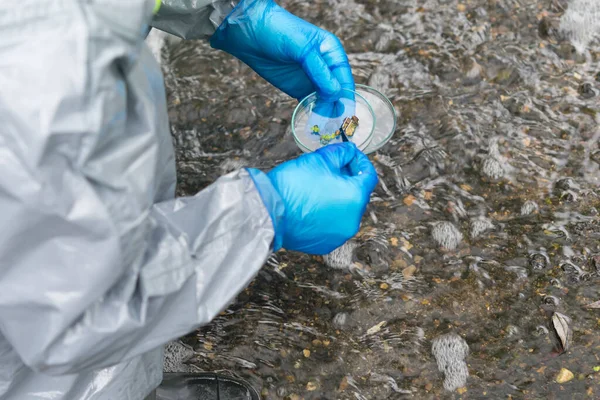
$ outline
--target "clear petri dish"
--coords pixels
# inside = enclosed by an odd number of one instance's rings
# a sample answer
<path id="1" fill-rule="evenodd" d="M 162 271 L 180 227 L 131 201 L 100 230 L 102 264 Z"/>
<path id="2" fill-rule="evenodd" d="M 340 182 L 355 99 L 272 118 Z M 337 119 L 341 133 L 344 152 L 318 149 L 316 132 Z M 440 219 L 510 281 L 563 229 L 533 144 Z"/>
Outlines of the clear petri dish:
<path id="1" fill-rule="evenodd" d="M 363 151 L 366 155 L 376 151 L 385 145 L 392 137 L 396 129 L 397 123 L 397 117 L 395 109 L 390 100 L 379 91 L 366 85 L 356 84 L 355 87 L 357 93 L 367 100 L 375 115 L 376 119 L 376 123 L 373 134 L 368 146 Z"/>
<path id="2" fill-rule="evenodd" d="M 358 118 L 358 124 L 353 135 L 348 137 L 362 152 L 368 147 L 374 133 L 376 122 L 376 118 L 371 106 L 361 94 L 344 88 L 341 98 L 333 102 L 320 99 L 316 93 L 310 94 L 300 102 L 294 111 L 291 123 L 294 140 L 303 152 L 311 152 L 329 144 L 342 143 L 343 139 L 341 134 L 337 134 L 345 119 L 355 116 Z"/>
<path id="3" fill-rule="evenodd" d="M 314 120 L 318 119 L 320 124 L 325 126 L 325 130 L 334 130 L 341 125 L 345 116 L 351 116 L 349 110 L 356 109 L 359 123 L 355 136 L 351 140 L 356 143 L 358 148 L 366 154 L 373 153 L 389 142 L 395 131 L 397 124 L 397 115 L 394 107 L 388 98 L 379 91 L 366 85 L 357 84 L 354 92 L 349 90 L 338 103 L 332 106 L 337 112 L 328 111 L 324 112 L 326 118 L 314 118 L 319 113 L 314 110 L 319 101 L 315 92 L 301 101 L 295 110 L 292 119 L 292 130 L 296 144 L 304 152 L 311 152 L 325 145 L 320 141 L 320 137 L 312 132 Z M 341 136 L 326 144 L 341 142 Z M 370 126 L 365 130 L 365 124 Z"/>

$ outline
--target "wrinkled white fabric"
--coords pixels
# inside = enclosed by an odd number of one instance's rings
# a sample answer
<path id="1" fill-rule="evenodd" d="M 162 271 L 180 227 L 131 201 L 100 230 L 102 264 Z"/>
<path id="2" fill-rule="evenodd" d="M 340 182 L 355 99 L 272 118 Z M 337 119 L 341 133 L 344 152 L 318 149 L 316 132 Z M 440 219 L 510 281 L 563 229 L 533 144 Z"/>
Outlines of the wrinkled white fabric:
<path id="1" fill-rule="evenodd" d="M 154 0 L 13 0 L 0 2 L 0 227 L 0 399 L 30 400 L 34 399 L 73 400 L 109 399 L 142 400 L 162 379 L 162 345 L 210 321 L 247 285 L 270 254 L 274 233 L 272 221 L 247 170 L 233 171 L 193 197 L 174 199 L 175 166 L 161 72 L 143 40 L 152 16 Z"/>
<path id="2" fill-rule="evenodd" d="M 162 4 L 151 24 L 155 28 L 165 31 L 184 39 L 196 39 L 207 38 L 211 36 L 238 3 L 238 0 L 162 0 Z"/>

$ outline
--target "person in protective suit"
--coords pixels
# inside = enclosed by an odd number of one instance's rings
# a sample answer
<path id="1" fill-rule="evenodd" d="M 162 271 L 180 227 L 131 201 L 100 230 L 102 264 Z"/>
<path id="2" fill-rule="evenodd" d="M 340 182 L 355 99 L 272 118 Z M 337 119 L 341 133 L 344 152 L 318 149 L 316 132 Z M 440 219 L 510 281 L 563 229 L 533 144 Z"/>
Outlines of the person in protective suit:
<path id="1" fill-rule="evenodd" d="M 243 0 L 238 3 L 215 0 L 112 0 L 25 0 L 0 3 L 0 164 L 0 399 L 143 400 L 162 380 L 163 345 L 212 320 L 250 282 L 272 251 L 282 248 L 313 254 L 328 254 L 355 234 L 377 181 L 376 171 L 365 155 L 350 143 L 331 145 L 282 164 L 267 173 L 246 167 L 224 176 L 194 196 L 175 198 L 175 164 L 161 70 L 143 40 L 150 26 L 184 38 L 210 38 L 211 46 L 234 55 L 279 89 L 298 99 L 316 90 L 320 95 L 334 99 L 342 88 L 355 88 L 344 47 L 335 36 L 293 15 L 270 0 Z"/>

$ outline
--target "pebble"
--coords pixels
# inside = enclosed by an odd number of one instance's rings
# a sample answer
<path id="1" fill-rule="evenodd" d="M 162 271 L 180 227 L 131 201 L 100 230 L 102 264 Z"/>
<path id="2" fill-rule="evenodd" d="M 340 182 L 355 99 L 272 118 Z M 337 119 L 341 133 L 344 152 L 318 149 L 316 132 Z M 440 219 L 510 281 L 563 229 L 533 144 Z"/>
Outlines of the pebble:
<path id="1" fill-rule="evenodd" d="M 539 207 L 537 203 L 533 201 L 529 200 L 522 205 L 520 212 L 522 216 L 530 215 L 538 211 Z"/>
<path id="2" fill-rule="evenodd" d="M 382 321 L 376 325 L 372 327 L 367 330 L 367 335 L 372 335 L 379 332 L 380 331 L 382 327 L 386 325 L 387 321 Z"/>
<path id="3" fill-rule="evenodd" d="M 471 237 L 475 239 L 487 231 L 494 228 L 494 224 L 488 219 L 484 217 L 480 217 L 471 221 Z"/>
<path id="4" fill-rule="evenodd" d="M 574 378 L 574 374 L 569 370 L 565 368 L 561 368 L 561 369 L 556 378 L 556 382 L 559 383 L 565 383 L 573 379 Z"/>
<path id="5" fill-rule="evenodd" d="M 444 373 L 445 377 L 444 384 L 444 388 L 448 391 L 453 391 L 466 386 L 466 382 L 469 374 L 467 365 L 465 360 L 469 352 L 469 348 L 465 340 L 460 336 L 454 333 L 449 333 L 444 335 L 439 336 L 433 340 L 432 347 L 432 351 L 437 363 L 439 371 Z"/>
<path id="6" fill-rule="evenodd" d="M 348 269 L 353 263 L 354 251 L 356 247 L 356 244 L 352 242 L 347 242 L 332 252 L 324 256 L 323 255 L 323 260 L 326 265 L 331 268 L 336 269 Z"/>
<path id="7" fill-rule="evenodd" d="M 558 180 L 555 185 L 555 188 L 559 190 L 566 191 L 570 190 L 573 191 L 579 191 L 580 189 L 579 185 L 572 179 L 572 178 L 568 177 L 567 178 L 563 178 Z"/>
<path id="8" fill-rule="evenodd" d="M 461 242 L 463 238 L 462 233 L 450 222 L 446 221 L 442 221 L 435 224 L 432 230 L 432 236 L 435 241 L 443 248 L 450 250 L 456 249 Z"/>
<path id="9" fill-rule="evenodd" d="M 337 329 L 343 328 L 346 324 L 348 320 L 348 313 L 343 312 L 339 312 L 341 313 L 336 314 L 333 319 L 333 324 Z"/>
<path id="10" fill-rule="evenodd" d="M 596 92 L 594 88 L 591 83 L 586 82 L 586 83 L 581 84 L 579 88 L 579 92 L 582 98 L 588 99 L 592 98 L 596 96 Z"/>
<path id="11" fill-rule="evenodd" d="M 497 180 L 501 178 L 505 175 L 505 171 L 501 163 L 495 158 L 486 158 L 483 163 L 482 168 L 482 173 L 489 178 L 494 179 L 492 180 Z"/>
<path id="12" fill-rule="evenodd" d="M 408 279 L 413 276 L 417 269 L 414 265 L 412 265 L 408 267 L 404 269 L 403 269 L 402 273 L 405 279 Z"/>
<path id="13" fill-rule="evenodd" d="M 544 253 L 538 252 L 534 253 L 532 253 L 529 258 L 529 264 L 533 270 L 542 270 L 548 267 L 550 261 L 548 256 Z"/>

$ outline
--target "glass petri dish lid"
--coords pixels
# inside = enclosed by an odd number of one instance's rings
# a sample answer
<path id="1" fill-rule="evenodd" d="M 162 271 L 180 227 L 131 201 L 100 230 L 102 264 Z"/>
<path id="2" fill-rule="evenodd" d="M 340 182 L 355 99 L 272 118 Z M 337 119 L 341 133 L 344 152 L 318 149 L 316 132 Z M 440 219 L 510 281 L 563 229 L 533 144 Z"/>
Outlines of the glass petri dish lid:
<path id="1" fill-rule="evenodd" d="M 375 115 L 376 119 L 373 135 L 368 145 L 363 151 L 366 155 L 375 152 L 389 142 L 395 132 L 397 124 L 397 116 L 395 108 L 389 99 L 379 91 L 366 85 L 356 84 L 355 87 L 358 94 L 365 98 L 371 107 Z"/>

